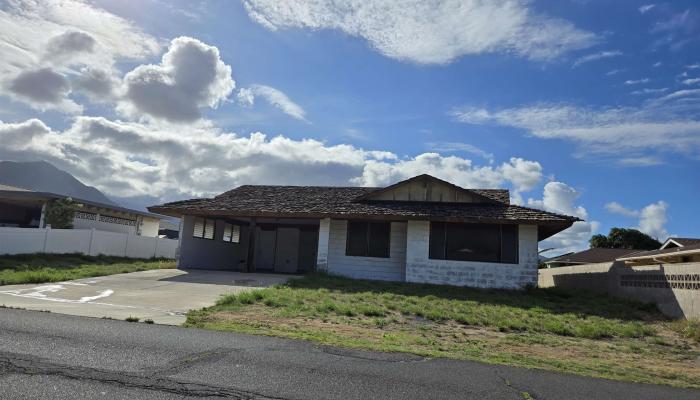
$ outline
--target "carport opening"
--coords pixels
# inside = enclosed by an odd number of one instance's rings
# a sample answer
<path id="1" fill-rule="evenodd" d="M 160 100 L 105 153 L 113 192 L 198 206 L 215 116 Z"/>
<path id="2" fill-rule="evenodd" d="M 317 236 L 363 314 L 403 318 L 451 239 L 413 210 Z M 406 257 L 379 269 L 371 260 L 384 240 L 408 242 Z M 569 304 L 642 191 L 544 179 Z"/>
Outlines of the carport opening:
<path id="1" fill-rule="evenodd" d="M 42 204 L 41 202 L 28 202 L 14 201 L 11 199 L 0 200 L 0 227 L 38 228 L 40 224 Z"/>
<path id="2" fill-rule="evenodd" d="M 255 238 L 254 243 L 255 249 L 251 272 L 267 272 L 296 274 L 309 272 L 315 270 L 317 256 L 319 227 L 318 222 L 314 223 L 292 221 L 288 222 L 266 223 L 258 223 L 255 228 Z"/>

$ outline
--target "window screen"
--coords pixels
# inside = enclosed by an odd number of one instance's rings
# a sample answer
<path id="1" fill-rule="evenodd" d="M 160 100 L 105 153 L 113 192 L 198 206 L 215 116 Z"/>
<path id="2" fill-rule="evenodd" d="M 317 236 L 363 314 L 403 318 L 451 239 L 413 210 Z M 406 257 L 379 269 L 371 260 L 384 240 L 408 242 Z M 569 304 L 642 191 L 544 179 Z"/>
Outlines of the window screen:
<path id="1" fill-rule="evenodd" d="M 370 257 L 382 257 L 387 258 L 389 257 L 390 235 L 390 223 L 380 223 L 372 222 L 368 224 L 369 226 L 369 232 L 368 255 Z"/>
<path id="2" fill-rule="evenodd" d="M 213 239 L 215 232 L 215 220 L 200 217 L 196 217 L 194 222 L 193 235 L 194 237 L 208 239 Z"/>
<path id="3" fill-rule="evenodd" d="M 518 225 L 484 224 L 470 224 L 431 222 L 429 245 L 429 258 L 462 261 L 494 262 L 505 263 L 518 263 Z"/>
<path id="4" fill-rule="evenodd" d="M 240 226 L 227 223 L 224 226 L 223 235 L 222 240 L 226 242 L 239 243 L 240 239 Z"/>
<path id="5" fill-rule="evenodd" d="M 518 225 L 501 225 L 502 244 L 501 249 L 501 262 L 517 264 L 519 261 L 519 248 Z"/>
<path id="6" fill-rule="evenodd" d="M 346 255 L 351 256 L 378 257 L 388 258 L 390 254 L 390 222 L 348 221 L 346 248 Z"/>
<path id="7" fill-rule="evenodd" d="M 366 256 L 368 252 L 368 236 L 367 223 L 359 221 L 348 221 L 347 232 L 346 255 L 351 256 Z"/>

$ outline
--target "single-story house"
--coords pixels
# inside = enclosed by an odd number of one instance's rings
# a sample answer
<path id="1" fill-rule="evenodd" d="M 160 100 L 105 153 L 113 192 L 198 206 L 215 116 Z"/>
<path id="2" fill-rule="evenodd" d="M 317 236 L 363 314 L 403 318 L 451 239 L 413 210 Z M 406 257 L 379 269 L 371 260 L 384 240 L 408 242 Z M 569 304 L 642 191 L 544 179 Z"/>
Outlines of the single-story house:
<path id="1" fill-rule="evenodd" d="M 147 212 L 130 209 L 114 205 L 74 198 L 75 202 L 81 204 L 80 210 L 75 213 L 73 224 L 74 229 L 94 229 L 102 231 L 116 232 L 151 237 L 158 236 L 159 223 L 163 216 Z M 68 196 L 47 192 L 39 192 L 6 185 L 0 185 L 0 227 L 39 228 L 46 228 L 45 214 L 48 203 L 52 200 L 65 198 Z"/>
<path id="2" fill-rule="evenodd" d="M 508 190 L 463 188 L 428 175 L 420 175 L 384 188 L 358 187 L 273 186 L 244 185 L 211 198 L 178 201 L 150 207 L 151 212 L 181 218 L 179 267 L 257 272 L 300 273 L 316 270 L 356 278 L 500 288 L 518 288 L 537 283 L 538 257 L 538 242 L 570 227 L 578 218 L 510 204 Z"/>
<path id="3" fill-rule="evenodd" d="M 591 248 L 580 252 L 569 253 L 543 261 L 547 268 L 554 268 L 559 267 L 601 263 L 608 262 L 612 262 L 619 258 L 628 254 L 639 252 L 639 250 L 627 249 L 595 248 Z"/>
<path id="4" fill-rule="evenodd" d="M 644 251 L 640 251 L 620 257 L 617 260 L 625 263 L 625 265 L 632 266 L 653 265 L 664 264 L 683 263 L 700 262 L 700 239 L 688 238 L 669 238 L 658 250 Z"/>

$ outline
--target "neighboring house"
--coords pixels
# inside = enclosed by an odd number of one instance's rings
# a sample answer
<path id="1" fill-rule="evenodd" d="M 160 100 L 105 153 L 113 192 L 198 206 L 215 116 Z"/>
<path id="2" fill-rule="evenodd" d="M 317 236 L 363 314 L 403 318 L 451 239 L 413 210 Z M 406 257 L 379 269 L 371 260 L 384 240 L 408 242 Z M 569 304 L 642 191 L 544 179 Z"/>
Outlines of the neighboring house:
<path id="1" fill-rule="evenodd" d="M 623 261 L 625 265 L 634 266 L 681 263 L 700 262 L 700 239 L 690 238 L 669 238 L 658 250 L 646 251 L 640 251 L 618 258 L 617 261 Z"/>
<path id="2" fill-rule="evenodd" d="M 682 247 L 696 245 L 700 245 L 700 239 L 694 238 L 668 238 L 660 248 L 661 250 L 666 249 Z"/>
<path id="3" fill-rule="evenodd" d="M 159 225 L 158 236 L 162 238 L 177 239 L 179 238 L 179 220 L 177 223 L 166 219 L 162 219 Z"/>
<path id="4" fill-rule="evenodd" d="M 589 264 L 593 264 L 614 261 L 620 257 L 633 253 L 639 252 L 639 250 L 625 249 L 597 248 L 592 248 L 579 252 L 569 253 L 543 261 L 547 268 L 551 268 Z"/>
<path id="5" fill-rule="evenodd" d="M 162 216 L 107 204 L 74 198 L 75 202 L 82 205 L 75 215 L 73 225 L 75 229 L 94 229 L 102 231 L 117 232 L 150 237 L 158 236 L 159 222 Z M 0 227 L 41 228 L 46 228 L 45 213 L 48 201 L 64 198 L 68 196 L 46 192 L 38 192 L 0 184 Z"/>
<path id="6" fill-rule="evenodd" d="M 571 226 L 578 218 L 509 204 L 508 190 L 466 189 L 427 175 L 421 175 L 384 188 L 289 186 L 242 186 L 212 198 L 187 200 L 149 207 L 150 211 L 181 218 L 179 267 L 244 271 L 298 273 L 315 270 L 357 278 L 503 288 L 518 288 L 537 283 L 538 242 Z"/>

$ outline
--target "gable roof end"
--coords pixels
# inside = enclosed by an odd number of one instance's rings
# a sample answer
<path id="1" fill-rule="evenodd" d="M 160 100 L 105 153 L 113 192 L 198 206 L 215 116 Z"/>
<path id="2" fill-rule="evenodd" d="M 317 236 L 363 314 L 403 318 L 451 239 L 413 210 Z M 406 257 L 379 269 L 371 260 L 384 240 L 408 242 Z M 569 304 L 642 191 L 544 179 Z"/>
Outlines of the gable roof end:
<path id="1" fill-rule="evenodd" d="M 485 190 L 475 190 L 464 188 L 447 181 L 438 178 L 428 174 L 422 174 L 411 178 L 403 180 L 383 188 L 378 189 L 358 197 L 353 200 L 356 201 L 370 201 L 378 195 L 389 191 L 412 182 L 423 180 L 426 181 L 430 180 L 445 185 L 463 193 L 465 193 L 476 197 L 483 201 L 483 203 L 504 203 L 500 199 L 498 200 L 484 194 Z"/>

